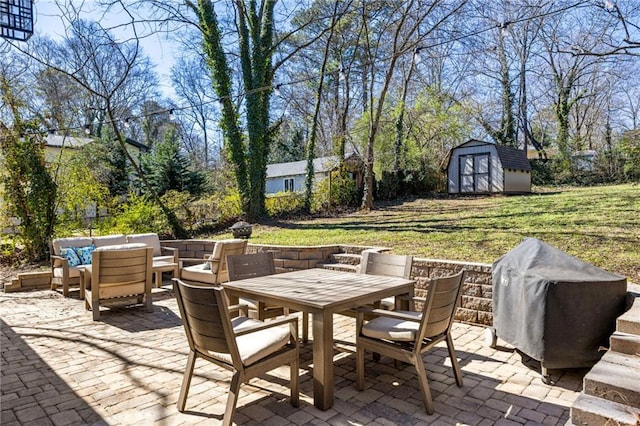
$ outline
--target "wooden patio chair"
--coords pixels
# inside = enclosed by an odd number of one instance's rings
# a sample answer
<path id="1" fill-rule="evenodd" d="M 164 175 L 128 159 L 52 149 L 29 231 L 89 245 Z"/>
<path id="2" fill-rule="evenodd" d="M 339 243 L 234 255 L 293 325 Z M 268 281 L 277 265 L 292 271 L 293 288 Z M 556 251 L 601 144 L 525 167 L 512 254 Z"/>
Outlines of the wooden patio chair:
<path id="1" fill-rule="evenodd" d="M 269 275 L 274 275 L 276 272 L 273 257 L 273 253 L 269 252 L 239 255 L 231 255 L 227 256 L 227 264 L 229 281 L 233 281 Z M 266 304 L 258 300 L 240 298 L 240 304 L 245 304 L 249 306 L 249 315 L 262 321 L 266 319 L 271 318 L 289 313 L 288 309 L 278 306 Z M 308 314 L 303 312 L 302 341 L 308 342 Z"/>
<path id="2" fill-rule="evenodd" d="M 358 273 L 384 276 L 404 277 L 402 278 L 410 279 L 413 261 L 413 257 L 408 255 L 398 255 L 374 252 L 366 250 L 362 252 L 362 257 Z M 395 297 L 381 299 L 379 308 L 391 310 L 395 309 Z"/>
<path id="3" fill-rule="evenodd" d="M 356 350 L 357 388 L 362 390 L 364 386 L 364 351 L 366 350 L 412 364 L 416 369 L 425 407 L 428 414 L 433 414 L 434 408 L 422 355 L 441 341 L 446 341 L 456 382 L 459 387 L 463 386 L 463 381 L 450 332 L 455 312 L 460 302 L 461 292 L 464 275 L 464 270 L 452 276 L 431 279 L 426 298 L 419 298 L 423 305 L 421 312 L 411 311 L 390 311 L 381 309 L 359 308 L 357 318 Z M 365 321 L 364 313 L 377 315 L 373 320 Z"/>
<path id="4" fill-rule="evenodd" d="M 148 312 L 153 312 L 151 291 L 152 287 L 152 277 L 153 249 L 140 244 L 135 246 L 125 244 L 120 246 L 107 246 L 97 248 L 92 254 L 92 264 L 86 266 L 82 273 L 81 294 L 84 293 L 85 304 L 86 310 L 91 309 L 94 321 L 100 319 L 100 305 L 108 301 L 127 298 L 137 298 L 138 303 L 144 303 Z"/>
<path id="5" fill-rule="evenodd" d="M 245 316 L 230 317 L 230 312 L 236 312 L 247 308 L 241 305 L 229 306 L 228 298 L 223 287 L 205 286 L 188 284 L 178 279 L 174 279 L 174 290 L 190 350 L 177 405 L 179 412 L 184 411 L 195 364 L 196 358 L 201 358 L 233 372 L 229 394 L 223 418 L 223 425 L 231 425 L 236 407 L 240 385 L 275 368 L 285 364 L 290 364 L 291 404 L 297 407 L 299 402 L 299 382 L 298 361 L 299 351 L 297 339 L 297 317 L 291 316 L 275 319 L 265 323 Z"/>
<path id="6" fill-rule="evenodd" d="M 247 240 L 243 239 L 231 239 L 229 240 L 220 240 L 215 243 L 212 255 L 208 256 L 204 259 L 199 261 L 204 263 L 187 266 L 182 266 L 188 262 L 193 261 L 193 259 L 181 259 L 180 277 L 183 281 L 196 282 L 215 285 L 228 281 L 227 256 L 245 253 L 247 245 Z"/>
<path id="7" fill-rule="evenodd" d="M 361 274 L 368 274 L 382 276 L 387 276 L 402 277 L 410 280 L 413 256 L 396 255 L 381 253 L 366 250 L 361 253 L 361 261 L 359 266 L 357 272 Z M 366 307 L 394 310 L 395 305 L 395 297 L 388 297 Z M 357 309 L 349 309 L 339 313 L 342 315 L 353 317 L 357 317 Z M 366 319 L 372 319 L 369 315 Z"/>

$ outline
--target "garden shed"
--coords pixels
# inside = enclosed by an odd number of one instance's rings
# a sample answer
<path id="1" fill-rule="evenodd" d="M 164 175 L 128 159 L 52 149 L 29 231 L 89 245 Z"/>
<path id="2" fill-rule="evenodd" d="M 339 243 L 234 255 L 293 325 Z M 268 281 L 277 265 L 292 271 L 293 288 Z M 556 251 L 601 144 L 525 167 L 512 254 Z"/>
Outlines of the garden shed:
<path id="1" fill-rule="evenodd" d="M 448 193 L 454 194 L 531 193 L 531 167 L 525 151 L 514 148 L 483 141 L 472 139 L 456 147 L 452 148 L 448 156 L 447 169 Z"/>

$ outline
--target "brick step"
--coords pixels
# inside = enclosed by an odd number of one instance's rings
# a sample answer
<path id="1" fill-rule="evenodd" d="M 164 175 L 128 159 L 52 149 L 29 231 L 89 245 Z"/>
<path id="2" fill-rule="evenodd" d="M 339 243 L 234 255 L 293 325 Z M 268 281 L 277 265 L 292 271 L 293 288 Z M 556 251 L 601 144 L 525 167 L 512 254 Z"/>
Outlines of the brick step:
<path id="1" fill-rule="evenodd" d="M 621 332 L 631 334 L 640 335 L 640 298 L 636 298 L 631 308 L 617 319 L 617 325 L 616 329 Z"/>
<path id="2" fill-rule="evenodd" d="M 623 425 L 636 426 L 640 420 L 640 409 L 632 407 L 616 402 L 607 400 L 583 393 L 582 391 L 571 407 L 571 412 L 570 421 L 566 424 L 575 425 L 592 425 L 596 426 L 601 425 Z"/>
<path id="3" fill-rule="evenodd" d="M 346 264 L 333 263 L 329 263 L 321 266 L 326 269 L 341 271 L 346 272 L 356 272 L 358 266 Z"/>
<path id="4" fill-rule="evenodd" d="M 354 246 L 350 245 L 348 246 L 340 246 L 340 249 L 342 253 L 351 254 L 357 254 L 359 255 L 362 251 L 367 250 L 372 250 L 380 252 L 387 252 L 391 250 L 390 248 L 384 247 L 359 246 Z"/>
<path id="5" fill-rule="evenodd" d="M 330 255 L 332 261 L 335 263 L 351 265 L 359 265 L 362 257 L 360 254 L 340 253 Z"/>
<path id="6" fill-rule="evenodd" d="M 584 393 L 590 395 L 638 408 L 640 408 L 640 357 L 611 351 L 607 351 L 600 361 L 584 376 Z"/>
<path id="7" fill-rule="evenodd" d="M 640 337 L 639 335 L 624 333 L 616 331 L 610 338 L 610 350 L 630 355 L 636 355 L 640 356 Z"/>

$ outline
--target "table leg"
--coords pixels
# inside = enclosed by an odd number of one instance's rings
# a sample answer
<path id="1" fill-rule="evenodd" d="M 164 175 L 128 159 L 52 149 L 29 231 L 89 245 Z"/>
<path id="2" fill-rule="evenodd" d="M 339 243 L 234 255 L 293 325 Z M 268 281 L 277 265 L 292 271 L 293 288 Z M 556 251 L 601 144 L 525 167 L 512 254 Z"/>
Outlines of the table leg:
<path id="1" fill-rule="evenodd" d="M 324 311 L 313 313 L 312 325 L 313 335 L 313 367 L 314 389 L 314 405 L 321 410 L 328 410 L 333 405 L 334 395 L 333 347 L 333 316 L 332 312 Z"/>

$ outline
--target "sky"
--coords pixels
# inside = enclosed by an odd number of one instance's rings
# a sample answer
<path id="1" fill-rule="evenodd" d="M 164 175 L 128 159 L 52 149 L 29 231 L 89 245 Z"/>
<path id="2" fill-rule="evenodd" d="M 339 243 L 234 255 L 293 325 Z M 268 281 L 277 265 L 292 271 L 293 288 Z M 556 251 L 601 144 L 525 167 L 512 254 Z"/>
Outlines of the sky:
<path id="1" fill-rule="evenodd" d="M 174 63 L 177 52 L 177 44 L 169 40 L 162 34 L 154 34 L 140 39 L 144 54 L 155 64 L 160 84 L 160 92 L 167 97 L 172 97 L 174 93 L 172 87 L 170 79 L 170 70 Z M 56 39 L 61 39 L 65 33 L 65 24 L 59 8 L 54 0 L 35 0 L 33 4 L 34 18 L 34 32 Z M 78 1 L 66 2 L 76 5 L 82 4 L 82 18 L 98 22 L 105 28 L 111 27 L 125 21 L 124 14 L 111 13 L 106 15 L 96 5 L 95 0 Z M 130 28 L 115 33 L 117 37 L 130 37 L 132 33 Z"/>

